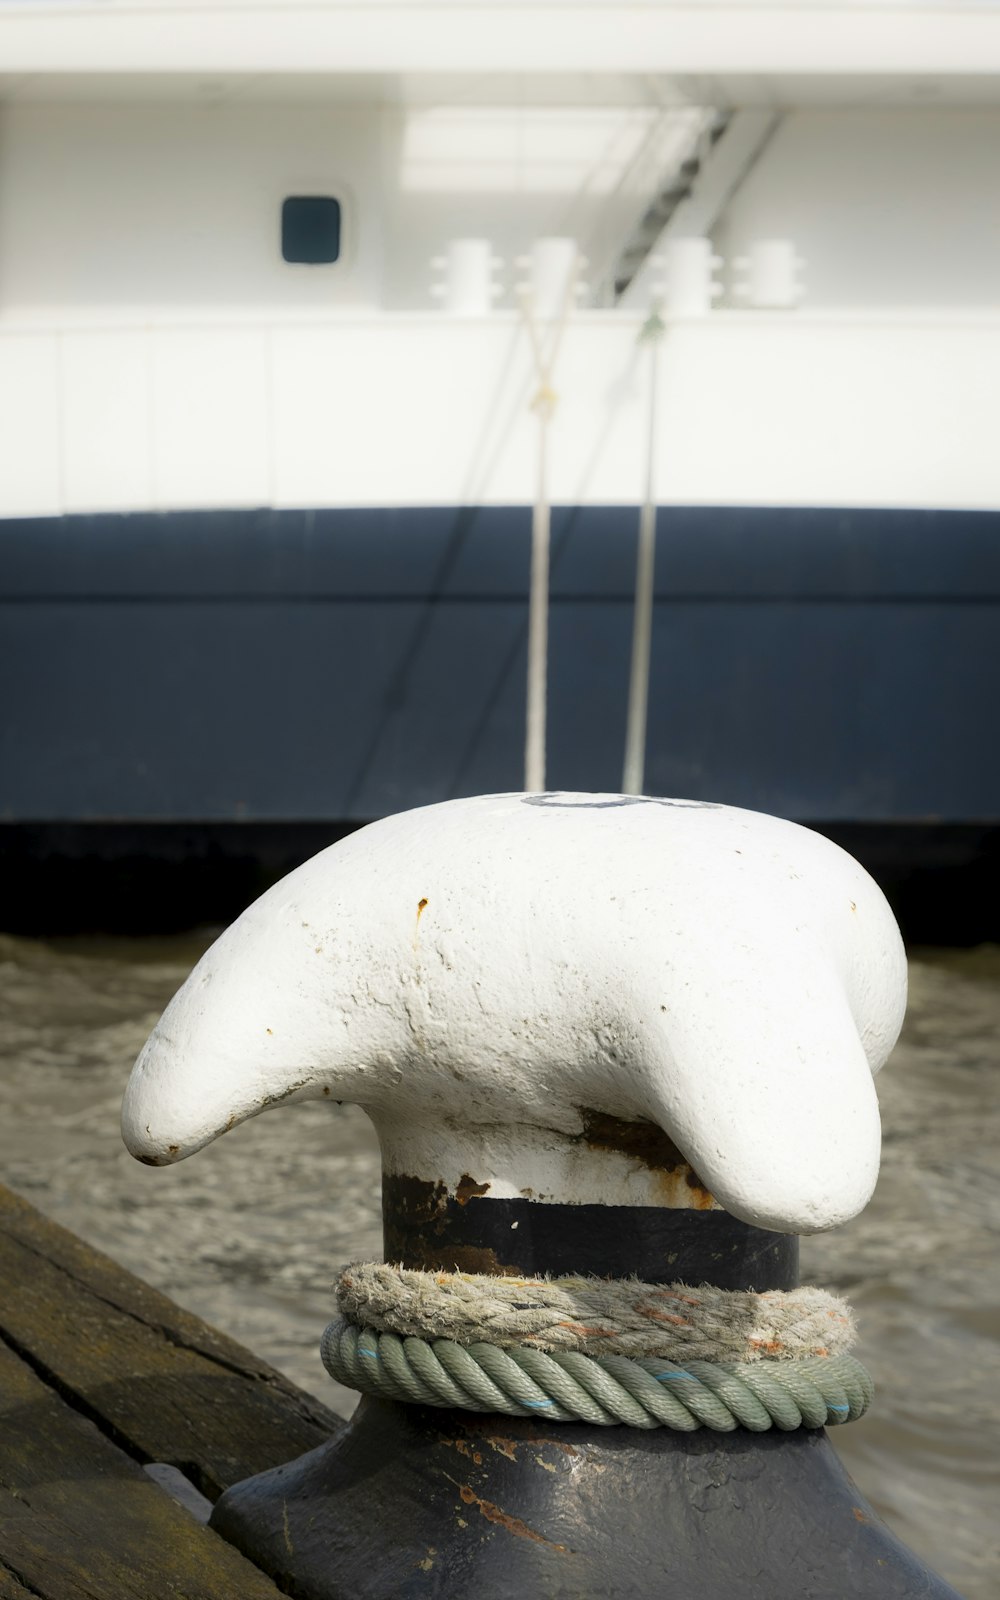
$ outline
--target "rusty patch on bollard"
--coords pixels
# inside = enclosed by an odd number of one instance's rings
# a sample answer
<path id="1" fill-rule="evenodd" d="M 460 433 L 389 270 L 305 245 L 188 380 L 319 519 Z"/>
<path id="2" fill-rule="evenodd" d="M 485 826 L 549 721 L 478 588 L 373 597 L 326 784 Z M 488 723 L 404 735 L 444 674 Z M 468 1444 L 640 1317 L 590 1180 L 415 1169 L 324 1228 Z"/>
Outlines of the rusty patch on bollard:
<path id="1" fill-rule="evenodd" d="M 439 1180 L 426 1180 L 403 1174 L 383 1174 L 383 1203 L 385 1209 L 391 1204 L 392 1210 L 404 1225 L 441 1232 L 446 1225 L 448 1192 L 446 1184 Z"/>
<path id="2" fill-rule="evenodd" d="M 684 1181 L 692 1192 L 694 1208 L 700 1210 L 709 1210 L 714 1208 L 717 1204 L 714 1197 L 692 1168 L 688 1167 Z"/>
<path id="3" fill-rule="evenodd" d="M 443 1447 L 452 1448 L 467 1459 L 477 1466 L 481 1466 L 483 1461 L 481 1452 L 473 1448 L 468 1441 L 463 1439 L 442 1437 L 440 1442 Z"/>
<path id="4" fill-rule="evenodd" d="M 644 1120 L 628 1121 L 585 1107 L 581 1107 L 582 1130 L 578 1138 L 591 1148 L 621 1154 L 640 1163 L 658 1175 L 665 1204 L 691 1204 L 695 1210 L 711 1209 L 716 1203 L 713 1196 L 677 1146 L 657 1124 Z"/>
<path id="5" fill-rule="evenodd" d="M 457 1204 L 463 1211 L 469 1198 L 486 1193 L 487 1185 L 478 1185 L 466 1174 L 458 1187 L 465 1192 L 452 1198 L 444 1181 L 422 1179 L 403 1174 L 383 1174 L 384 1257 L 388 1261 L 430 1270 L 455 1271 L 501 1276 L 522 1276 L 524 1270 L 516 1264 L 503 1261 L 491 1246 L 474 1242 L 462 1242 L 454 1238 L 454 1209 Z"/>
<path id="6" fill-rule="evenodd" d="M 519 1446 L 535 1446 L 552 1448 L 567 1456 L 576 1457 L 582 1454 L 577 1448 L 556 1438 L 544 1435 L 526 1433 L 515 1439 L 502 1435 L 484 1432 L 482 1436 L 485 1442 L 495 1451 L 513 1461 L 517 1460 L 516 1451 Z"/>
<path id="7" fill-rule="evenodd" d="M 479 1184 L 468 1174 L 463 1174 L 455 1190 L 455 1198 L 460 1205 L 466 1205 L 470 1199 L 482 1196 L 487 1193 L 491 1186 L 489 1182 Z"/>
<path id="8" fill-rule="evenodd" d="M 470 1442 L 463 1450 L 461 1442 L 443 1436 L 441 1442 L 446 1445 L 453 1445 L 463 1454 L 468 1455 L 469 1449 L 473 1451 L 472 1458 L 477 1465 L 482 1463 L 482 1455 L 475 1445 L 481 1445 L 515 1463 L 519 1460 L 517 1452 L 521 1448 L 539 1447 L 552 1449 L 568 1457 L 578 1458 L 582 1452 L 574 1446 L 546 1432 L 520 1431 L 516 1436 L 496 1431 L 493 1418 L 488 1417 L 478 1418 L 471 1416 L 463 1420 L 463 1430 Z"/>
<path id="9" fill-rule="evenodd" d="M 438 1250 L 440 1261 L 434 1264 L 441 1270 L 450 1270 L 446 1263 L 451 1261 L 455 1270 L 471 1274 L 481 1274 L 497 1276 L 520 1277 L 524 1274 L 516 1264 L 502 1262 L 493 1249 L 467 1245 Z"/>
<path id="10" fill-rule="evenodd" d="M 584 1126 L 579 1137 L 592 1148 L 616 1152 L 641 1162 L 649 1168 L 674 1173 L 682 1169 L 691 1170 L 684 1155 L 664 1131 L 655 1123 L 643 1120 L 628 1121 L 582 1106 L 579 1111 Z"/>
<path id="11" fill-rule="evenodd" d="M 494 1452 L 502 1455 L 507 1459 L 513 1462 L 517 1461 L 516 1449 L 519 1442 L 506 1436 L 488 1433 L 484 1433 L 483 1437 L 485 1442 Z"/>
<path id="12" fill-rule="evenodd" d="M 514 1535 L 542 1545 L 564 1555 L 572 1554 L 568 1546 L 550 1540 L 530 1527 L 520 1519 L 505 1512 L 492 1502 L 477 1495 L 469 1485 L 460 1483 L 449 1475 L 445 1475 L 458 1489 L 460 1498 L 465 1505 L 474 1506 L 486 1520 Z"/>

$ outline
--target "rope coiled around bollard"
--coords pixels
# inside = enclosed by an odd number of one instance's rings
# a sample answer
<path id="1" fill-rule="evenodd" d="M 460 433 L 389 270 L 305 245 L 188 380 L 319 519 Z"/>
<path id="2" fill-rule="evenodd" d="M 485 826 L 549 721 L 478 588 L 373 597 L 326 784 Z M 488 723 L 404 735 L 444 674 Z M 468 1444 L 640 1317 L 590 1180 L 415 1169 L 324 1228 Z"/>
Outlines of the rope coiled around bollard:
<path id="1" fill-rule="evenodd" d="M 338 1318 L 324 1331 L 320 1352 L 329 1375 L 348 1387 L 395 1401 L 553 1420 L 693 1431 L 703 1426 L 717 1431 L 814 1428 L 855 1420 L 866 1412 L 873 1396 L 873 1382 L 862 1364 L 851 1356 L 748 1363 L 696 1361 L 681 1369 L 666 1369 L 657 1358 L 592 1357 L 573 1352 L 548 1353 L 524 1347 L 501 1348 L 479 1342 L 466 1348 L 448 1340 L 429 1341 L 355 1327 Z"/>
<path id="2" fill-rule="evenodd" d="M 608 1328 L 601 1328 L 602 1353 L 554 1347 L 568 1323 L 560 1322 L 530 1343 L 515 1341 L 510 1329 L 491 1340 L 449 1338 L 412 1332 L 414 1311 L 397 1313 L 405 1331 L 363 1325 L 343 1315 L 330 1323 L 321 1340 L 321 1356 L 329 1375 L 345 1386 L 395 1401 L 557 1421 L 694 1431 L 703 1427 L 718 1431 L 814 1428 L 857 1420 L 869 1407 L 875 1390 L 866 1368 L 843 1348 L 853 1339 L 853 1323 L 844 1304 L 814 1289 L 756 1296 L 732 1292 L 733 1325 L 754 1315 L 753 1302 L 759 1300 L 758 1317 L 802 1330 L 820 1314 L 846 1326 L 826 1354 L 798 1354 L 817 1345 L 802 1333 L 782 1358 L 760 1353 L 758 1338 L 749 1339 L 750 1359 L 725 1359 L 744 1339 L 720 1327 L 720 1310 L 727 1305 L 727 1291 L 614 1280 L 523 1280 L 520 1313 L 539 1320 L 540 1307 L 565 1309 L 566 1294 L 583 1304 L 597 1294 L 619 1298 L 632 1309 L 647 1299 L 680 1301 L 695 1311 L 681 1326 L 655 1327 L 644 1337 L 648 1353 L 624 1354 L 605 1348 L 617 1341 Z M 409 1279 L 425 1297 L 429 1324 L 457 1284 L 466 1303 L 481 1293 L 486 1320 L 500 1293 L 510 1304 L 511 1281 L 460 1274 L 423 1274 L 375 1263 L 346 1271 L 337 1298 L 362 1314 L 368 1303 L 358 1289 L 359 1273 L 381 1284 L 380 1321 L 394 1320 L 385 1292 L 396 1277 L 403 1305 Z M 705 1310 L 706 1303 L 721 1359 L 705 1359 Z M 592 1343 L 593 1328 L 573 1326 L 576 1344 Z M 636 1334 L 618 1334 L 622 1344 L 635 1346 Z"/>

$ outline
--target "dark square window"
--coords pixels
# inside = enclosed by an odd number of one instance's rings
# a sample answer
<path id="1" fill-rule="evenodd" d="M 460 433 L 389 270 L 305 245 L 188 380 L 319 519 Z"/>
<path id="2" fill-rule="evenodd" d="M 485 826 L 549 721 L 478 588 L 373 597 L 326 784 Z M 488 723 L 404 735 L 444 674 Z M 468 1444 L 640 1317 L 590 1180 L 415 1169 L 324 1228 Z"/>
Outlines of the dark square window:
<path id="1" fill-rule="evenodd" d="M 290 263 L 327 264 L 337 261 L 340 251 L 341 211 L 340 203 L 334 198 L 318 196 L 287 197 L 282 204 L 282 254 L 285 261 Z"/>

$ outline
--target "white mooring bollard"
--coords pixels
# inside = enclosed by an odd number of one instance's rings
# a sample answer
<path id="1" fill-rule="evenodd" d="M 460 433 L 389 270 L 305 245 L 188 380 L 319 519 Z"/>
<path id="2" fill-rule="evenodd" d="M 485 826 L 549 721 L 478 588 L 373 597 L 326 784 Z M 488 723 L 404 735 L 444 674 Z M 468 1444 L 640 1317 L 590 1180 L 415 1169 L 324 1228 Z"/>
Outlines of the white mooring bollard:
<path id="1" fill-rule="evenodd" d="M 706 237 L 678 237 L 669 240 L 662 253 L 658 253 L 653 262 L 654 269 L 662 280 L 661 293 L 663 311 L 668 320 L 707 316 L 712 310 L 714 301 L 723 292 L 715 274 L 722 265 L 722 259 L 714 253 L 711 240 Z"/>
<path id="2" fill-rule="evenodd" d="M 755 309 L 792 309 L 800 303 L 804 292 L 800 274 L 806 263 L 797 254 L 794 243 L 787 239 L 762 239 L 751 242 L 748 255 L 735 258 L 732 263 L 734 274 L 733 295 Z"/>
<path id="3" fill-rule="evenodd" d="M 481 796 L 389 817 L 332 846 L 264 894 L 207 952 L 165 1012 L 134 1067 L 123 1106 L 123 1132 L 131 1153 L 155 1166 L 183 1159 L 247 1118 L 294 1098 L 358 1102 L 373 1119 L 382 1145 L 386 1264 L 347 1268 L 322 1353 L 330 1372 L 368 1394 L 349 1426 L 318 1451 L 230 1489 L 213 1512 L 213 1526 L 306 1600 L 424 1595 L 650 1596 L 674 1592 L 721 1600 L 753 1591 L 781 1600 L 952 1595 L 877 1523 L 834 1460 L 822 1427 L 863 1413 L 871 1382 L 848 1351 L 854 1328 L 844 1303 L 796 1284 L 797 1234 L 836 1226 L 864 1207 L 878 1174 L 879 1116 L 872 1080 L 893 1047 L 905 1008 L 906 965 L 898 931 L 880 890 L 857 864 L 823 837 L 784 821 L 715 804 L 631 796 L 548 793 Z"/>
<path id="4" fill-rule="evenodd" d="M 657 1204 L 659 1180 L 618 1151 L 580 1153 L 581 1107 L 656 1123 L 678 1144 L 721 1206 L 748 1223 L 802 1233 L 831 1227 L 854 1216 L 869 1199 L 879 1166 L 879 1120 L 872 1079 L 895 1041 L 904 1010 L 905 962 L 895 923 L 877 887 L 851 859 L 815 833 L 762 815 L 689 802 L 554 795 L 513 795 L 454 802 L 387 818 L 325 851 L 264 895 L 210 949 L 165 1013 L 136 1064 L 125 1101 L 123 1131 L 132 1154 L 157 1165 L 186 1157 L 242 1120 L 288 1099 L 323 1096 L 362 1103 L 378 1126 L 389 1172 L 435 1173 L 452 1193 L 468 1171 L 496 1197 L 529 1192 L 565 1203 Z"/>
<path id="5" fill-rule="evenodd" d="M 443 255 L 432 259 L 431 266 L 435 276 L 431 289 L 432 296 L 440 300 L 442 310 L 450 316 L 475 318 L 490 315 L 502 291 L 494 275 L 503 265 L 502 259 L 494 256 L 490 240 L 469 238 L 449 241 Z"/>

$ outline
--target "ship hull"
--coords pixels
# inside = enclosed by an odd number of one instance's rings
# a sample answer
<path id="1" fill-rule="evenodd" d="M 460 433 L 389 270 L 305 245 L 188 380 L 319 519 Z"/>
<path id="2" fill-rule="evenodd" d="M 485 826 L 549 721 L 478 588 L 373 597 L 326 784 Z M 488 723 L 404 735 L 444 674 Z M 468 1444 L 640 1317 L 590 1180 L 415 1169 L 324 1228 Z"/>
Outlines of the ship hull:
<path id="1" fill-rule="evenodd" d="M 522 786 L 530 508 L 488 507 L 142 514 L 9 520 L 1 525 L 6 712 L 0 745 L 0 815 L 9 822 L 360 822 L 396 809 Z M 1000 513 L 678 506 L 659 511 L 646 786 L 650 792 L 710 798 L 810 821 L 846 823 L 997 822 L 1000 757 L 987 712 L 1000 695 Z M 637 515 L 633 507 L 560 507 L 554 512 L 549 669 L 548 786 L 612 791 L 620 787 L 629 668 Z"/>

